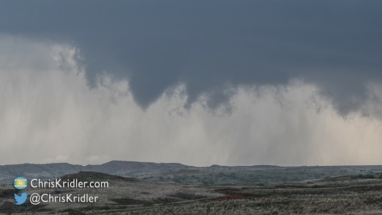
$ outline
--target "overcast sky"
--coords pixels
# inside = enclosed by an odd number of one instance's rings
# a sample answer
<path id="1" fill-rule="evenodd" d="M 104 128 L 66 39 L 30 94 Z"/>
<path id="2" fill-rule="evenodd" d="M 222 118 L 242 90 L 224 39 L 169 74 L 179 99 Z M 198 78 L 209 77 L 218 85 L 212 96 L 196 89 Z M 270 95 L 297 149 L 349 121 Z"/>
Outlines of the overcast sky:
<path id="1" fill-rule="evenodd" d="M 79 164 L 100 163 L 112 160 L 128 160 L 162 162 L 179 162 L 190 165 L 205 166 L 213 164 L 230 165 L 252 165 L 261 164 L 296 165 L 382 164 L 382 137 L 382 20 L 382 1 L 324 1 L 303 1 L 206 0 L 180 1 L 176 0 L 92 1 L 0 1 L 0 164 L 23 163 L 69 162 Z"/>

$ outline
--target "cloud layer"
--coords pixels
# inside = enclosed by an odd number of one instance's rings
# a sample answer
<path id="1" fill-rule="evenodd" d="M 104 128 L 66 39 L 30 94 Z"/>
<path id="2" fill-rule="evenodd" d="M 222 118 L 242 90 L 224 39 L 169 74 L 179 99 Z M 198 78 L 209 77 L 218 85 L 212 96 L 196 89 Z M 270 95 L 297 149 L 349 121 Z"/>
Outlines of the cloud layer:
<path id="1" fill-rule="evenodd" d="M 382 126 L 380 118 L 381 110 L 379 101 L 382 97 L 382 89 L 378 83 L 368 82 L 364 102 L 358 107 L 359 111 L 349 114 L 345 118 L 338 114 L 335 106 L 327 97 L 323 96 L 321 89 L 308 81 L 300 79 L 291 79 L 286 84 L 277 86 L 249 84 L 240 86 L 225 86 L 220 95 L 229 99 L 223 104 L 211 109 L 209 104 L 213 90 L 202 93 L 187 107 L 188 102 L 187 85 L 181 83 L 165 90 L 147 109 L 142 109 L 133 96 L 130 79 L 114 79 L 110 72 L 96 75 L 93 87 L 89 87 L 86 71 L 80 62 L 84 59 L 80 50 L 72 45 L 27 39 L 23 37 L 1 36 L 0 41 L 0 140 L 1 144 L 0 157 L 0 164 L 31 162 L 41 163 L 50 162 L 65 162 L 86 164 L 105 162 L 111 160 L 129 160 L 163 162 L 179 162 L 191 165 L 243 165 L 266 164 L 292 165 L 374 164 L 382 162 L 381 152 Z M 220 94 L 215 94 L 217 100 Z"/>
<path id="2" fill-rule="evenodd" d="M 299 79 L 316 86 L 321 95 L 330 101 L 337 112 L 345 117 L 349 114 L 360 111 L 369 99 L 369 82 L 374 81 L 381 82 L 382 34 L 380 9 L 382 5 L 382 1 L 342 0 L 333 2 L 325 0 L 310 2 L 297 0 L 285 1 L 236 1 L 214 0 L 210 1 L 198 0 L 190 1 L 162 0 L 118 1 L 108 2 L 95 0 L 69 1 L 35 1 L 31 2 L 5 1 L 0 9 L 0 32 L 19 35 L 44 41 L 48 40 L 71 45 L 80 49 L 84 58 L 80 65 L 85 66 L 87 83 L 92 87 L 97 86 L 97 77 L 107 71 L 111 79 L 130 79 L 129 88 L 136 103 L 144 109 L 155 103 L 167 89 L 184 83 L 187 96 L 186 107 L 190 107 L 202 94 L 207 94 L 208 106 L 213 109 L 228 103 L 235 90 L 246 85 L 268 86 L 288 85 L 290 79 Z"/>

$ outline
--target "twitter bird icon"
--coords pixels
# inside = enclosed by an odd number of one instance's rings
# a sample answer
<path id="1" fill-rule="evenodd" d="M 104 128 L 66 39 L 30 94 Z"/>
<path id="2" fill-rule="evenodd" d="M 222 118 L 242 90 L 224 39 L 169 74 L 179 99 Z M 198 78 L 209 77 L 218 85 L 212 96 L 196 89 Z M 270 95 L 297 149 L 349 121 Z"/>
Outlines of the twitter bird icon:
<path id="1" fill-rule="evenodd" d="M 16 194 L 14 194 L 14 198 L 16 202 L 15 204 L 18 205 L 20 205 L 26 202 L 27 198 L 27 192 L 26 194 L 25 192 L 20 195 L 20 196 Z"/>

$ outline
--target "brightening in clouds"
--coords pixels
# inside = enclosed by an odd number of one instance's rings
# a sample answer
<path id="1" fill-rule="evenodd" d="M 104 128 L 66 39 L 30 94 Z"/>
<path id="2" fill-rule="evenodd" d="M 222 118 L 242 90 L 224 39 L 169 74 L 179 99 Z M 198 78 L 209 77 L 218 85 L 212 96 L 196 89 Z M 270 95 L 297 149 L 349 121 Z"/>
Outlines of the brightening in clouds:
<path id="1" fill-rule="evenodd" d="M 296 165 L 377 164 L 381 162 L 382 78 L 382 30 L 381 1 L 337 0 L 304 1 L 300 0 L 280 1 L 256 1 L 198 0 L 186 1 L 166 0 L 112 1 L 91 0 L 75 1 L 15 1 L 3 1 L 0 10 L 0 164 L 27 162 L 41 163 L 54 162 L 69 162 L 77 164 L 100 163 L 112 160 L 127 160 L 165 162 L 179 162 L 190 165 L 248 165 L 263 164 Z"/>
<path id="2" fill-rule="evenodd" d="M 81 49 L 70 44 L 36 40 L 14 35 L 3 35 L 0 39 L 0 96 L 1 100 L 0 113 L 0 135 L 2 146 L 0 153 L 0 164 L 32 162 L 32 163 L 65 162 L 84 164 L 106 162 L 110 160 L 127 160 L 165 162 L 180 162 L 185 164 L 202 166 L 214 164 L 229 165 L 247 165 L 262 164 L 295 165 L 374 164 L 382 161 L 380 154 L 382 134 L 381 111 L 382 88 L 379 82 L 367 82 L 365 96 L 357 111 L 344 115 L 339 114 L 335 102 L 325 95 L 319 85 L 303 79 L 291 79 L 285 84 L 274 85 L 268 84 L 243 84 L 237 85 L 226 83 L 223 87 L 204 91 L 189 105 L 188 84 L 181 82 L 168 88 L 147 108 L 143 108 L 134 98 L 131 86 L 131 80 L 127 78 L 116 78 L 108 71 L 98 74 L 92 86 L 88 83 L 86 67 L 82 66 L 84 59 Z M 220 96 L 226 96 L 225 101 L 211 109 L 211 98 L 218 100 Z"/>

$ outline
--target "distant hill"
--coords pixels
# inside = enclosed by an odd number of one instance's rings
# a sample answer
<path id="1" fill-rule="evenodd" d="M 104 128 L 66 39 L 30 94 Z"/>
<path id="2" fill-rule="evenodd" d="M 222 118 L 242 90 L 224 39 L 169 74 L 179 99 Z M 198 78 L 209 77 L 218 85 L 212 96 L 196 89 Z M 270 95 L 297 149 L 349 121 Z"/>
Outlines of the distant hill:
<path id="1" fill-rule="evenodd" d="M 190 168 L 190 167 L 182 164 L 176 163 L 162 163 L 144 162 L 122 161 L 112 161 L 99 165 L 88 165 L 82 168 L 83 171 L 93 171 L 111 174 L 128 176 L 126 175 L 132 175 L 148 173 L 152 174 L 155 173 L 159 173 L 177 170 Z"/>
<path id="2" fill-rule="evenodd" d="M 74 165 L 66 163 L 38 164 L 30 164 L 4 165 L 0 166 L 0 184 L 5 183 L 12 183 L 13 179 L 18 176 L 23 176 L 27 178 L 51 179 L 81 172 L 81 176 L 86 175 L 84 172 L 95 172 L 124 177 L 133 178 L 145 181 L 190 184 L 256 184 L 279 183 L 285 183 L 314 180 L 347 175 L 359 175 L 359 178 L 367 177 L 373 174 L 378 174 L 382 173 L 382 166 L 309 166 L 283 167 L 271 165 L 237 166 L 226 166 L 214 165 L 207 167 L 197 167 L 189 166 L 177 163 L 160 163 L 146 162 L 124 161 L 112 161 L 98 165 Z"/>
<path id="3" fill-rule="evenodd" d="M 13 179 L 18 176 L 23 176 L 27 178 L 38 178 L 42 179 L 55 178 L 60 177 L 64 175 L 75 173 L 82 171 L 88 171 L 105 173 L 115 175 L 132 177 L 130 176 L 136 176 L 142 174 L 159 174 L 161 173 L 191 168 L 192 167 L 176 163 L 162 163 L 144 162 L 122 161 L 111 161 L 100 165 L 88 165 L 84 166 L 65 163 L 39 164 L 27 164 L 5 165 L 0 165 L 0 181 L 9 181 Z"/>
<path id="4" fill-rule="evenodd" d="M 84 167 L 80 165 L 74 165 L 66 163 L 54 163 L 50 164 L 26 164 L 8 165 L 4 165 L 0 166 L 0 181 L 8 181 L 13 179 L 18 176 L 23 176 L 29 178 L 40 178 L 42 179 L 47 178 L 51 178 L 60 177 L 60 176 L 81 171 Z"/>
<path id="5" fill-rule="evenodd" d="M 137 179 L 133 178 L 129 178 L 115 175 L 111 175 L 104 173 L 88 171 L 81 171 L 81 172 L 65 175 L 61 177 L 62 182 L 63 181 L 66 181 L 76 179 L 79 181 L 109 181 L 107 182 L 114 181 L 126 181 L 133 182 L 138 181 Z"/>

